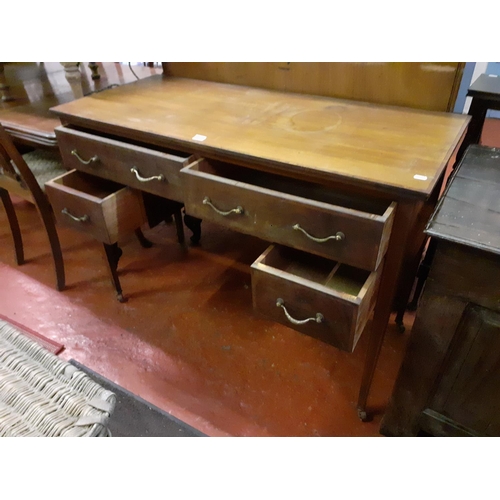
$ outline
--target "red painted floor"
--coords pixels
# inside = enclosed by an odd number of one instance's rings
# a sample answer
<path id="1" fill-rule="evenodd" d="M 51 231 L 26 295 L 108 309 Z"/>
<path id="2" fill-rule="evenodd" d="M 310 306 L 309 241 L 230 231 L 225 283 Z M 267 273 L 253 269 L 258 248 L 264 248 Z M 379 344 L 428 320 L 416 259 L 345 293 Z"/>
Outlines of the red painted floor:
<path id="1" fill-rule="evenodd" d="M 287 328 L 259 318 L 252 311 L 249 266 L 267 246 L 265 242 L 206 223 L 203 227 L 202 247 L 183 249 L 176 243 L 174 226 L 167 225 L 148 231 L 147 235 L 156 245 L 144 250 L 134 238 L 121 242 L 124 254 L 120 262 L 121 282 L 129 301 L 123 305 L 117 301 L 109 280 L 100 245 L 88 237 L 63 229 L 59 230 L 66 266 L 67 290 L 58 293 L 53 287 L 55 281 L 49 248 L 35 209 L 27 203 L 18 202 L 17 210 L 25 242 L 27 263 L 20 267 L 15 266 L 11 237 L 4 212 L 0 209 L 0 313 L 15 320 L 64 345 L 61 357 L 76 360 L 209 435 L 222 436 L 378 436 L 381 418 L 401 362 L 414 315 L 406 315 L 407 332 L 401 336 L 391 322 L 387 332 L 369 402 L 376 413 L 373 422 L 363 423 L 357 417 L 355 408 L 367 343 L 366 331 L 353 354 L 348 354 Z M 500 134 L 493 133 L 487 140 L 497 139 Z"/>

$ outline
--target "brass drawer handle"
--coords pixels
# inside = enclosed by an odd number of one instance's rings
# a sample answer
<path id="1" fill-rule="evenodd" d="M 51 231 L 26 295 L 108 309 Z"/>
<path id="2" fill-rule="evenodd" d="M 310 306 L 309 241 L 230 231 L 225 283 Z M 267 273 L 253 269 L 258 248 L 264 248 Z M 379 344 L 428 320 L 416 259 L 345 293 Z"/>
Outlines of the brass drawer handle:
<path id="1" fill-rule="evenodd" d="M 338 232 L 334 235 L 323 238 L 318 238 L 311 235 L 306 231 L 298 224 L 295 224 L 293 227 L 294 230 L 298 230 L 305 234 L 308 238 L 314 241 L 319 243 L 323 243 L 328 241 L 330 240 L 341 241 L 345 239 L 345 234 L 341 232 Z"/>
<path id="2" fill-rule="evenodd" d="M 155 176 L 148 177 L 146 178 L 141 176 L 138 171 L 135 167 L 131 167 L 131 172 L 134 173 L 138 181 L 143 182 L 148 182 L 156 180 L 159 181 L 164 181 L 166 177 L 162 174 Z"/>
<path id="3" fill-rule="evenodd" d="M 76 156 L 79 161 L 83 164 L 87 165 L 91 163 L 95 162 L 99 160 L 98 156 L 96 155 L 92 157 L 88 160 L 85 160 L 80 157 L 77 151 L 78 150 L 72 150 L 71 153 L 72 155 Z"/>
<path id="4" fill-rule="evenodd" d="M 303 320 L 298 320 L 293 318 L 288 312 L 284 304 L 284 303 L 283 299 L 279 298 L 278 298 L 276 302 L 276 306 L 282 308 L 284 312 L 286 317 L 292 324 L 297 325 L 301 325 L 309 322 L 310 321 L 314 321 L 317 323 L 322 323 L 324 319 L 324 317 L 321 313 L 317 313 L 315 317 L 308 318 Z"/>
<path id="5" fill-rule="evenodd" d="M 203 204 L 209 206 L 217 213 L 224 216 L 230 215 L 231 213 L 242 214 L 244 209 L 240 206 L 234 209 L 232 209 L 228 211 L 222 211 L 215 207 L 211 202 L 210 198 L 206 197 L 203 200 Z"/>
<path id="6" fill-rule="evenodd" d="M 81 217 L 77 217 L 71 214 L 67 209 L 68 208 L 63 208 L 65 209 L 62 209 L 61 213 L 69 217 L 75 221 L 78 222 L 86 222 L 89 220 L 89 216 L 87 215 L 86 214 Z"/>

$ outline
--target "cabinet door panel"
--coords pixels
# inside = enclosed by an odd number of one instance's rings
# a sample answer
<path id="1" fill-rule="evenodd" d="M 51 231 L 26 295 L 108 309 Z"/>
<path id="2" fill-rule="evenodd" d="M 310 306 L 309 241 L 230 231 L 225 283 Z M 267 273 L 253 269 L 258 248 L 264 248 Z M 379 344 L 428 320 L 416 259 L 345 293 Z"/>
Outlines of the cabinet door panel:
<path id="1" fill-rule="evenodd" d="M 478 306 L 469 306 L 465 311 L 456 333 L 442 371 L 443 375 L 437 384 L 435 393 L 431 400 L 429 408 L 480 434 L 493 436 L 500 435 L 500 403 L 497 390 L 500 386 L 500 314 Z"/>

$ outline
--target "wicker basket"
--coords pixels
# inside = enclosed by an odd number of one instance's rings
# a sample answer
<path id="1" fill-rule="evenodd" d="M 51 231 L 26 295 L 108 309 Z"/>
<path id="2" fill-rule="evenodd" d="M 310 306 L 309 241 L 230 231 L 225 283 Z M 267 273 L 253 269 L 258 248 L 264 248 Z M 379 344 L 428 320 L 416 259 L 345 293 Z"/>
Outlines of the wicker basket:
<path id="1" fill-rule="evenodd" d="M 115 395 L 102 387 L 72 365 L 62 360 L 22 334 L 17 328 L 0 319 L 0 436 L 5 437 L 23 436 L 70 437 L 99 436 L 110 436 L 107 423 L 116 403 Z"/>

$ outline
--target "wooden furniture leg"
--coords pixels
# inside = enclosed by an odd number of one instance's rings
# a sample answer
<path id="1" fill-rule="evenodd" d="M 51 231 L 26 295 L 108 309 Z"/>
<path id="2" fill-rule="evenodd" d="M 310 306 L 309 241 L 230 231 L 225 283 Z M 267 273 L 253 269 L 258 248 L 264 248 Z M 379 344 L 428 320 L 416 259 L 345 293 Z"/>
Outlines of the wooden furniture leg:
<path id="1" fill-rule="evenodd" d="M 82 76 L 78 66 L 78 62 L 61 62 L 61 64 L 64 68 L 65 72 L 65 76 L 67 80 L 71 87 L 73 94 L 76 99 L 83 97 Z"/>
<path id="2" fill-rule="evenodd" d="M 182 246 L 185 242 L 185 238 L 183 225 L 182 214 L 180 209 L 176 209 L 173 214 L 175 222 L 178 241 Z"/>
<path id="3" fill-rule="evenodd" d="M 111 280 L 114 287 L 117 293 L 117 298 L 119 302 L 123 303 L 128 300 L 123 296 L 123 293 L 119 279 L 117 269 L 119 260 L 123 252 L 121 248 L 115 243 L 111 245 L 103 243 L 104 250 L 110 272 Z"/>
<path id="4" fill-rule="evenodd" d="M 193 233 L 190 239 L 193 245 L 198 246 L 201 238 L 201 224 L 202 220 L 184 213 L 184 223 Z"/>
<path id="5" fill-rule="evenodd" d="M 395 322 L 400 333 L 404 333 L 405 329 L 403 321 L 405 312 L 409 307 L 410 297 L 415 284 L 415 279 L 421 274 L 420 269 L 422 258 L 428 238 L 424 231 L 437 203 L 443 185 L 444 175 L 436 185 L 433 191 L 419 212 L 408 241 L 408 245 L 406 251 L 406 257 L 404 261 L 395 300 L 395 309 L 397 312 Z"/>
<path id="6" fill-rule="evenodd" d="M 100 79 L 99 68 L 96 62 L 89 62 L 88 66 L 91 71 L 91 77 L 93 81 L 98 80 Z"/>
<path id="7" fill-rule="evenodd" d="M 48 202 L 41 204 L 39 201 L 37 207 L 47 234 L 52 252 L 54 263 L 56 278 L 56 289 L 61 292 L 65 287 L 65 274 L 63 257 L 53 215 L 52 210 Z"/>
<path id="8" fill-rule="evenodd" d="M 151 248 L 153 245 L 153 243 L 145 237 L 141 229 L 137 228 L 135 231 L 135 234 L 140 244 L 143 248 Z"/>
<path id="9" fill-rule="evenodd" d="M 0 188 L 0 197 L 4 205 L 11 231 L 14 242 L 16 261 L 17 265 L 21 265 L 25 262 L 24 258 L 24 254 L 22 237 L 16 213 L 9 194 L 7 190 Z"/>
<path id="10" fill-rule="evenodd" d="M 425 283 L 429 274 L 431 266 L 437 247 L 437 243 L 434 239 L 430 238 L 428 247 L 425 254 L 424 258 L 421 263 L 418 270 L 417 277 L 417 281 L 414 292 L 412 300 L 408 305 L 408 310 L 416 311 L 420 297 Z"/>
<path id="11" fill-rule="evenodd" d="M 371 417 L 367 410 L 367 402 L 376 366 L 391 313 L 394 295 L 408 244 L 419 212 L 422 206 L 422 202 L 400 202 L 397 207 L 388 250 L 386 255 L 376 304 L 371 329 L 368 345 L 368 349 L 363 370 L 362 380 L 358 398 L 357 411 L 361 420 L 368 421 Z"/>

